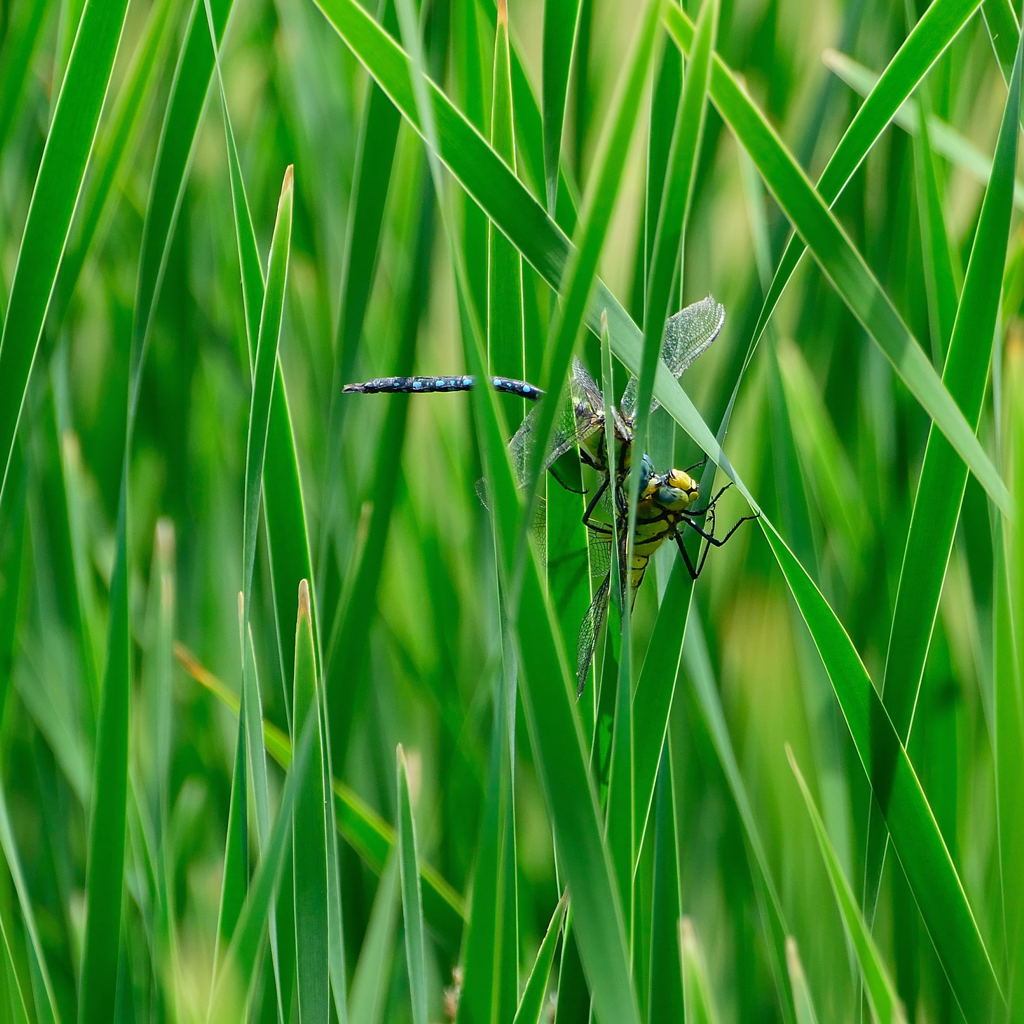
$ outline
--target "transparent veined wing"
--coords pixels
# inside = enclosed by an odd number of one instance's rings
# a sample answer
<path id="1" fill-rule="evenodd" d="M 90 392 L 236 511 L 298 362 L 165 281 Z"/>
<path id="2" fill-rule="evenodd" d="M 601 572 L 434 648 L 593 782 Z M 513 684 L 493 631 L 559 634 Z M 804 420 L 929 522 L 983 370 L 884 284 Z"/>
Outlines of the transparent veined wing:
<path id="1" fill-rule="evenodd" d="M 694 361 L 713 344 L 719 335 L 725 320 L 725 308 L 710 295 L 705 298 L 686 307 L 671 317 L 666 322 L 660 357 L 673 377 L 678 379 Z M 631 377 L 624 392 L 621 404 L 622 413 L 630 420 L 635 419 L 638 382 L 636 377 Z M 651 407 L 652 411 L 660 406 L 655 398 Z"/>
<path id="2" fill-rule="evenodd" d="M 603 395 L 590 375 L 575 357 L 571 368 L 569 401 L 565 402 L 557 418 L 554 438 L 542 465 L 546 469 L 572 448 L 584 441 L 602 426 L 604 411 Z M 514 469 L 520 482 L 525 482 L 531 457 L 536 444 L 536 429 L 540 408 L 531 410 L 510 440 L 508 445 Z"/>
<path id="3" fill-rule="evenodd" d="M 577 663 L 576 667 L 577 683 L 577 698 L 582 694 L 590 668 L 596 644 L 606 619 L 609 601 L 611 573 L 609 571 L 594 596 L 581 624 L 577 645 Z"/>

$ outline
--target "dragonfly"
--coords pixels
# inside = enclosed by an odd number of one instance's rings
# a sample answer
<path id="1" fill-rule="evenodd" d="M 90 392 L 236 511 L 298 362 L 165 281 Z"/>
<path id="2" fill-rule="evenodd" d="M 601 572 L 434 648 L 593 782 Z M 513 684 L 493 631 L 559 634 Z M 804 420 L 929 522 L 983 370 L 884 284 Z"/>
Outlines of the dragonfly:
<path id="1" fill-rule="evenodd" d="M 702 464 L 658 473 L 647 453 L 641 455 L 638 496 L 633 521 L 631 546 L 627 543 L 630 517 L 625 484 L 632 464 L 637 414 L 638 380 L 630 377 L 618 406 L 607 404 L 603 393 L 581 362 L 574 357 L 569 379 L 569 399 L 559 413 L 557 430 L 540 464 L 564 486 L 572 490 L 558 475 L 555 464 L 572 450 L 578 450 L 579 462 L 596 473 L 597 483 L 581 519 L 606 551 L 617 544 L 622 599 L 634 602 L 653 554 L 667 541 L 674 541 L 693 580 L 700 576 L 711 548 L 723 546 L 752 515 L 741 517 L 723 537 L 715 537 L 715 505 L 730 485 L 723 487 L 701 508 L 699 483 L 690 473 Z M 666 322 L 659 359 L 677 380 L 719 337 L 725 318 L 725 308 L 710 295 L 675 314 Z M 474 375 L 423 377 L 384 377 L 344 386 L 345 393 L 441 393 L 473 390 L 479 383 Z M 607 570 L 582 621 L 577 646 L 577 695 L 584 690 L 597 640 L 606 619 L 611 593 L 611 569 Z M 507 445 L 519 481 L 525 485 L 536 448 L 538 408 L 530 411 Z M 528 382 L 502 376 L 485 377 L 485 386 L 537 402 L 545 392 Z M 696 532 L 703 542 L 695 557 L 689 554 L 684 541 L 688 531 Z M 602 502 L 610 507 L 609 522 L 601 517 Z M 607 439 L 611 433 L 615 450 L 609 458 Z M 657 399 L 651 399 L 650 412 L 660 407 Z M 612 420 L 606 429 L 606 415 Z"/>

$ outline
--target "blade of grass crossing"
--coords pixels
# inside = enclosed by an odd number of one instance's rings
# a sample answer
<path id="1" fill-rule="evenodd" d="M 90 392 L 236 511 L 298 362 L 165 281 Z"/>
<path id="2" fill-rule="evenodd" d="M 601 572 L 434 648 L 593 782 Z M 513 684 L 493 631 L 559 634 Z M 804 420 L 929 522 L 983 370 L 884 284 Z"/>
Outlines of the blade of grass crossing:
<path id="1" fill-rule="evenodd" d="M 923 100 L 919 102 L 919 132 L 913 136 L 914 176 L 922 243 L 923 269 L 931 329 L 933 358 L 937 364 L 944 361 L 955 320 L 957 301 L 961 289 L 962 273 L 956 264 L 943 213 L 943 197 L 934 153 L 931 146 L 928 107 Z"/>
<path id="2" fill-rule="evenodd" d="M 886 355 L 910 392 L 959 452 L 991 497 L 1003 509 L 1009 504 L 1006 487 L 972 429 L 864 259 L 762 113 L 753 105 L 729 68 L 716 56 L 712 67 L 711 94 L 716 107 L 750 157 L 764 181 L 847 306 Z M 682 10 L 671 4 L 665 11 L 669 31 L 685 52 L 692 47 L 693 26 Z"/>
<path id="3" fill-rule="evenodd" d="M 89 3 L 84 10 L 61 87 L 36 178 L 11 287 L 0 342 L 0 380 L 4 381 L 0 403 L 0 498 L 2 502 L 16 434 L 36 353 L 92 149 L 126 14 L 128 0 L 110 0 L 104 3 Z"/>
<path id="4" fill-rule="evenodd" d="M 836 901 L 847 937 L 855 955 L 864 987 L 875 1019 L 893 1024 L 905 1024 L 906 1020 L 898 995 L 852 890 L 829 838 L 808 786 L 788 744 L 786 750 L 790 766 L 800 788 Z"/>
<path id="5" fill-rule="evenodd" d="M 247 611 L 251 603 L 257 537 L 258 513 L 263 486 L 264 459 L 266 451 L 271 401 L 276 370 L 290 249 L 293 201 L 293 169 L 289 166 L 285 172 L 271 246 L 267 284 L 262 307 L 254 369 L 247 440 L 243 521 L 243 584 Z"/>
<path id="6" fill-rule="evenodd" d="M 822 172 L 816 187 L 824 202 L 831 205 L 841 196 L 853 175 L 899 109 L 981 4 L 981 0 L 935 0 L 905 39 L 857 112 Z M 791 238 L 775 272 L 754 331 L 751 347 L 756 346 L 803 254 L 804 248 L 797 238 Z"/>
<path id="7" fill-rule="evenodd" d="M 1016 13 L 1010 0 L 986 0 L 982 5 L 982 13 L 998 60 L 1005 80 L 1009 81 L 1015 53 L 1017 40 L 1020 30 Z"/>
<path id="8" fill-rule="evenodd" d="M 580 16 L 581 0 L 544 0 L 542 91 L 542 109 L 545 185 L 548 210 L 553 212 L 556 206 L 561 146 L 567 99 L 569 76 L 572 63 L 574 45 Z"/>
<path id="9" fill-rule="evenodd" d="M 985 1008 L 1002 1002 L 1002 993 L 973 911 L 912 765 L 856 651 L 838 618 L 767 519 L 759 520 L 830 679 L 862 767 L 875 788 L 889 833 L 959 1007 L 980 1015 Z"/>
<path id="10" fill-rule="evenodd" d="M 325 768 L 320 709 L 321 698 L 315 658 L 308 582 L 303 580 L 299 586 L 298 617 L 296 630 L 293 711 L 294 722 L 314 721 L 308 780 L 299 797 L 294 816 L 292 860 L 297 961 L 298 1014 L 304 1022 L 327 1022 L 329 1018 L 328 982 L 328 919 L 327 862 L 330 852 L 327 840 Z"/>
<path id="11" fill-rule="evenodd" d="M 518 1005 L 512 1024 L 540 1024 L 544 1008 L 544 998 L 548 987 L 552 965 L 567 906 L 567 899 L 564 895 L 558 902 L 538 951 Z"/>
<path id="12" fill-rule="evenodd" d="M 428 1024 L 428 988 L 426 968 L 426 944 L 422 903 L 419 879 L 419 864 L 415 826 L 410 799 L 407 761 L 400 745 L 397 754 L 398 855 L 400 868 L 406 955 L 411 999 L 411 1012 L 413 1024 Z"/>
<path id="13" fill-rule="evenodd" d="M 991 175 L 991 159 L 974 143 L 944 120 L 932 114 L 927 127 L 935 153 L 944 157 L 982 183 L 986 184 Z M 852 88 L 863 95 L 869 94 L 877 81 L 877 75 L 842 52 L 826 51 L 822 60 L 830 70 Z M 920 131 L 920 111 L 915 104 L 907 102 L 893 115 L 893 122 L 912 136 Z M 1014 201 L 1017 208 L 1024 208 L 1024 185 L 1018 177 L 1014 190 Z M 1006 79 L 1009 81 L 1009 65 Z"/>

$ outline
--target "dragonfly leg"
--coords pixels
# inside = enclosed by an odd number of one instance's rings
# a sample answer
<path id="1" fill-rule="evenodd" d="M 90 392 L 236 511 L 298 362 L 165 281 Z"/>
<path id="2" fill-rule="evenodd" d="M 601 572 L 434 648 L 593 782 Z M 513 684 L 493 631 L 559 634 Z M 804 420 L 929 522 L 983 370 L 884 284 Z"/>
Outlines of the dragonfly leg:
<path id="1" fill-rule="evenodd" d="M 581 489 L 579 490 L 571 486 L 558 475 L 553 465 L 549 469 L 551 474 L 559 485 L 568 492 L 575 494 L 582 494 L 586 493 L 585 489 Z"/>
<path id="2" fill-rule="evenodd" d="M 700 568 L 695 567 L 692 559 L 686 547 L 681 533 L 675 533 L 675 542 L 683 558 L 692 580 L 696 581 L 698 578 L 703 565 L 701 564 Z"/>
<path id="3" fill-rule="evenodd" d="M 720 547 L 724 546 L 744 522 L 759 518 L 760 513 L 753 514 L 741 517 L 730 529 L 724 537 L 718 538 L 714 536 L 715 520 L 713 502 L 708 509 L 708 518 L 710 522 L 710 529 L 706 530 L 688 519 L 686 524 L 706 542 L 695 567 L 687 551 L 681 534 L 677 533 L 675 538 L 692 578 L 696 580 L 702 571 L 711 546 Z"/>
<path id="4" fill-rule="evenodd" d="M 719 489 L 703 509 L 690 509 L 687 514 L 696 516 L 703 515 L 713 509 L 715 505 L 724 493 L 733 485 L 731 481 Z"/>
<path id="5" fill-rule="evenodd" d="M 582 521 L 583 525 L 596 532 L 605 533 L 611 533 L 612 529 L 605 524 L 592 520 L 592 516 L 597 505 L 608 488 L 610 479 L 610 476 L 606 476 L 595 493 L 590 499 L 583 514 Z"/>
<path id="6" fill-rule="evenodd" d="M 708 460 L 708 456 L 706 453 L 703 458 L 691 465 L 685 468 L 685 472 L 690 473 L 694 470 L 700 469 L 701 471 L 706 465 Z"/>

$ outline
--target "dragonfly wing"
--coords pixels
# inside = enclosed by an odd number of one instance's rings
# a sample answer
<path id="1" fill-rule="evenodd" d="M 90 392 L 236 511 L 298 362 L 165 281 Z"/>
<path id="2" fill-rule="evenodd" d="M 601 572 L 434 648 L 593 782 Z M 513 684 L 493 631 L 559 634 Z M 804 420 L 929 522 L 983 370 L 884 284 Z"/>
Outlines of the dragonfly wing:
<path id="1" fill-rule="evenodd" d="M 571 449 L 582 442 L 601 426 L 603 419 L 603 396 L 592 378 L 579 361 L 574 358 L 570 380 L 570 401 L 565 403 L 559 413 L 554 437 L 543 463 L 545 470 Z M 540 410 L 536 408 L 531 410 L 509 442 L 509 449 L 516 475 L 521 484 L 525 482 L 536 443 L 536 428 Z"/>
<path id="2" fill-rule="evenodd" d="M 594 596 L 581 624 L 577 647 L 577 697 L 581 696 L 588 675 L 596 643 L 607 616 L 611 574 L 605 574 L 604 579 Z"/>
<path id="3" fill-rule="evenodd" d="M 666 322 L 660 357 L 674 378 L 679 378 L 694 361 L 713 344 L 719 335 L 725 320 L 725 308 L 710 295 L 705 298 L 686 307 L 671 317 Z M 635 418 L 638 381 L 632 376 L 626 387 L 621 404 L 624 414 L 630 419 Z M 656 399 L 652 402 L 652 411 L 660 405 Z"/>

